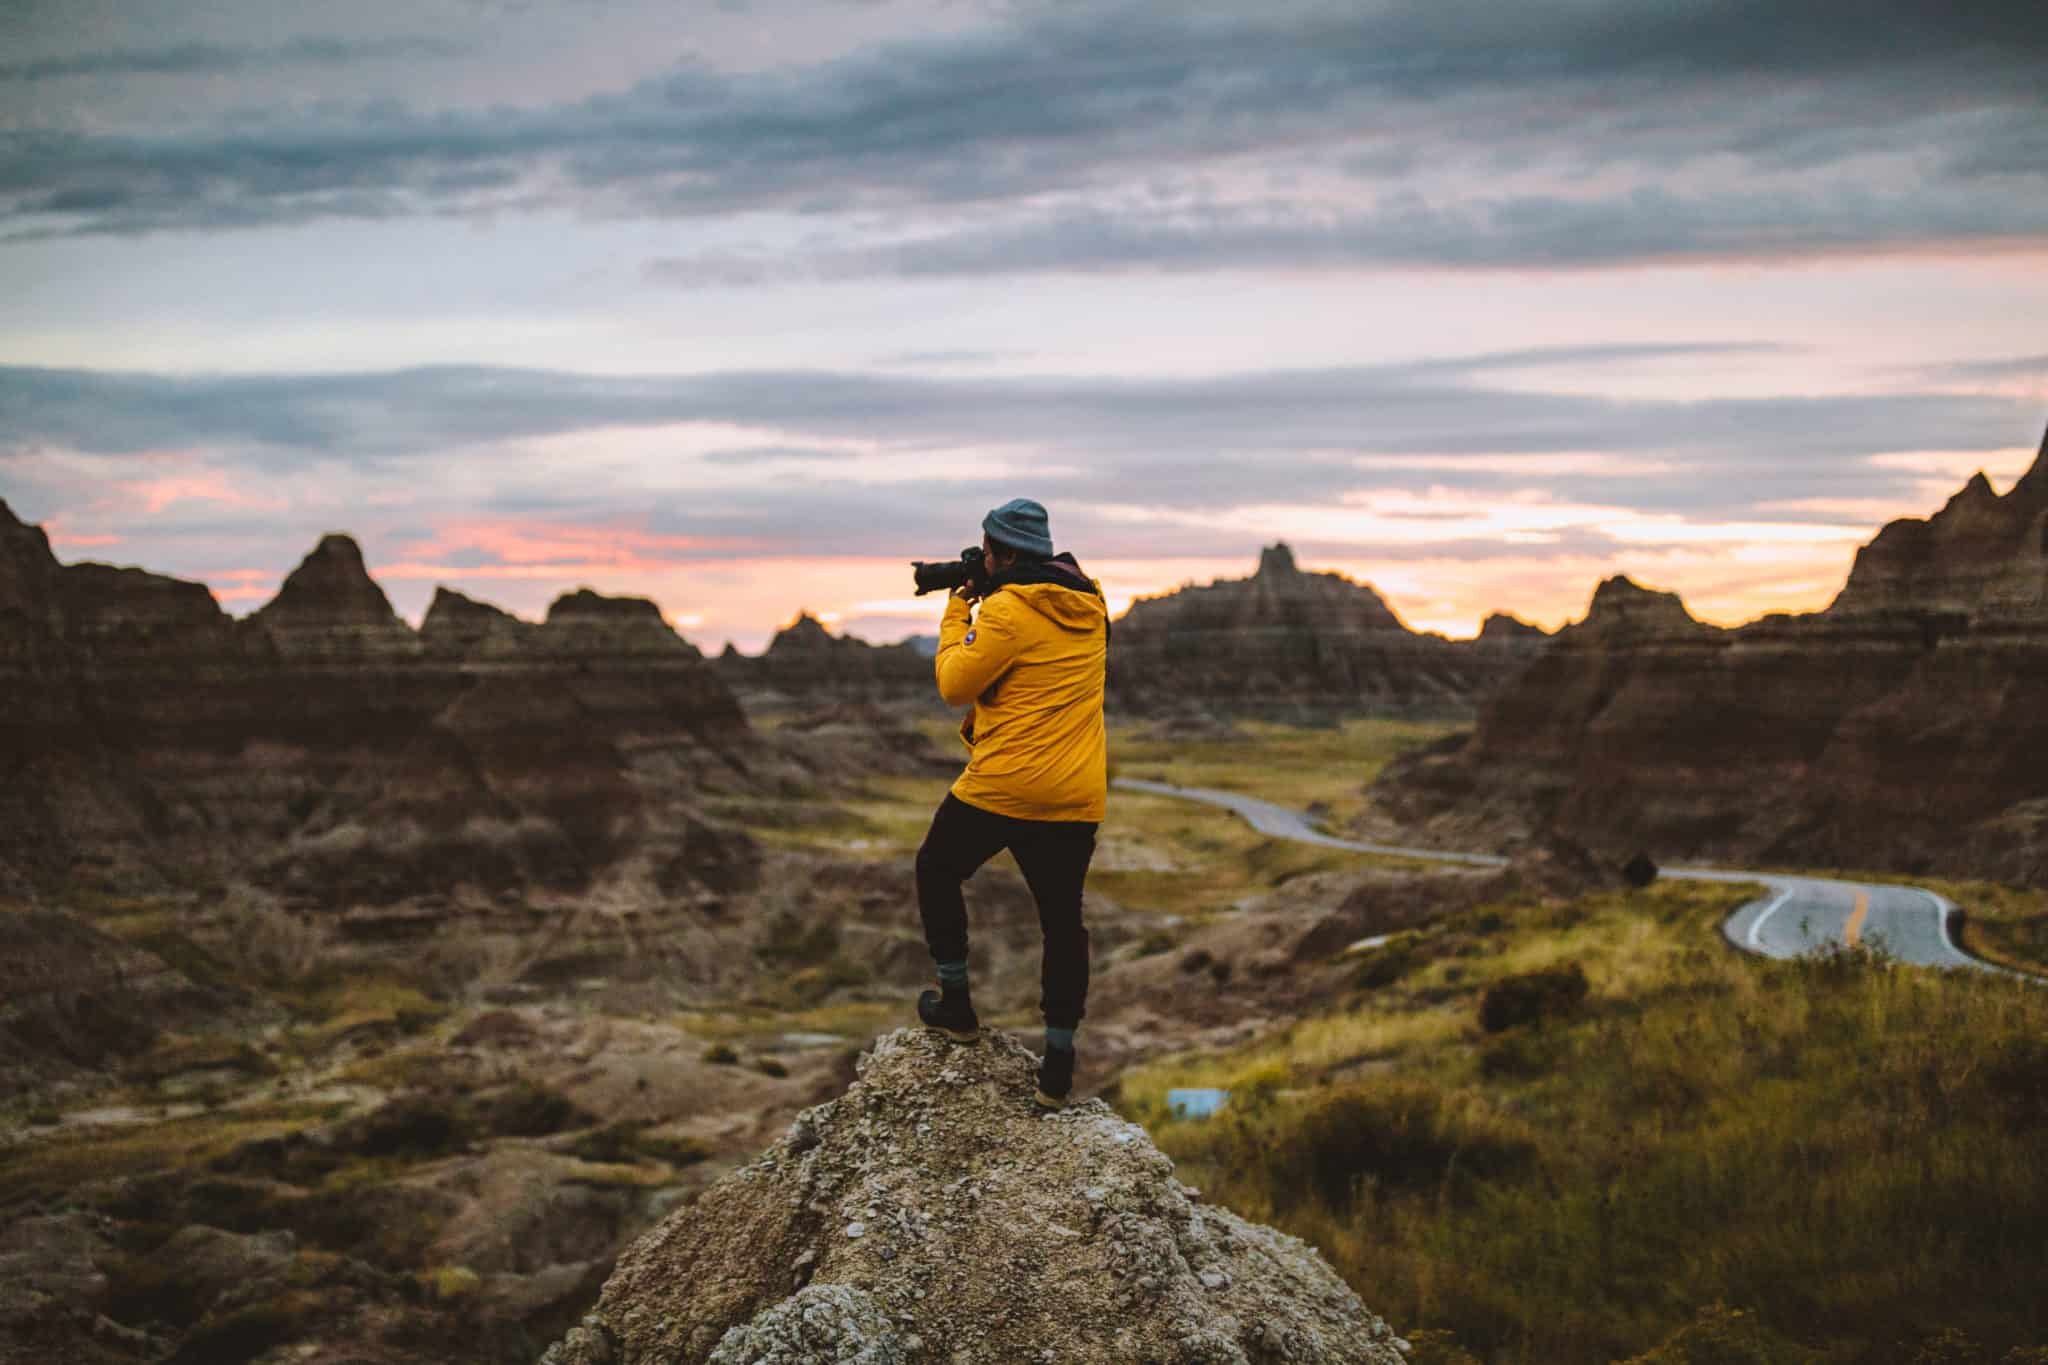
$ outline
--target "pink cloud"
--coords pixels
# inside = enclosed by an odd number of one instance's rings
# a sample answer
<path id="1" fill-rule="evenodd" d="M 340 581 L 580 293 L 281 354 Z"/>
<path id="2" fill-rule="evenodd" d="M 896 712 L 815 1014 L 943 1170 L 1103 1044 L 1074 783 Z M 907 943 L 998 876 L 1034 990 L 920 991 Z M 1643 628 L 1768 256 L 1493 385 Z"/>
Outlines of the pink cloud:
<path id="1" fill-rule="evenodd" d="M 177 502 L 188 501 L 213 502 L 236 508 L 255 510 L 281 510 L 289 504 L 282 498 L 257 496 L 231 487 L 225 474 L 218 471 L 201 469 L 196 471 L 166 475 L 147 479 L 123 481 L 117 485 L 123 493 L 142 502 L 146 514 L 155 515 Z"/>
<path id="2" fill-rule="evenodd" d="M 561 575 L 596 569 L 620 570 L 669 568 L 692 552 L 748 547 L 748 540 L 660 534 L 609 523 L 585 526 L 526 522 L 456 522 L 439 526 L 431 537 L 400 547 L 400 558 L 378 570 L 396 577 L 428 577 L 452 574 L 487 577 L 531 577 L 533 569 Z M 494 565 L 440 566 L 435 562 L 465 552 L 489 554 L 498 562 Z"/>
<path id="3" fill-rule="evenodd" d="M 70 550 L 100 548 L 121 544 L 125 537 L 113 534 L 92 534 L 68 532 L 62 529 L 53 520 L 43 524 L 45 532 L 53 548 Z"/>

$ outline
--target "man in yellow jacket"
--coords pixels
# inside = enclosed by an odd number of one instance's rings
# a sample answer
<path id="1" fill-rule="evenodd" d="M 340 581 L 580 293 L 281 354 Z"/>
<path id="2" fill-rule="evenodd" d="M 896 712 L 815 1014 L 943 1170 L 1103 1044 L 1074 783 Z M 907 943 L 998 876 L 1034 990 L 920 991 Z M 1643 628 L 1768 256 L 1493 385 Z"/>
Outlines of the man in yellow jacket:
<path id="1" fill-rule="evenodd" d="M 920 912 L 941 988 L 918 999 L 920 1020 L 965 1043 L 980 1036 L 968 984 L 968 935 L 962 885 L 989 857 L 1010 850 L 1037 902 L 1044 938 L 1040 1005 L 1047 1031 L 1036 1101 L 1045 1108 L 1063 1107 L 1072 1088 L 1075 1032 L 1084 1013 L 1089 974 L 1088 937 L 1082 914 L 1083 886 L 1106 801 L 1107 765 L 1103 708 L 1109 616 L 1099 587 L 1068 554 L 1054 555 L 1045 508 L 1026 498 L 990 511 L 983 523 L 986 577 L 965 583 L 946 603 L 935 666 L 939 694 L 952 706 L 974 705 L 960 732 L 970 751 L 969 763 L 938 810 L 915 863 Z"/>

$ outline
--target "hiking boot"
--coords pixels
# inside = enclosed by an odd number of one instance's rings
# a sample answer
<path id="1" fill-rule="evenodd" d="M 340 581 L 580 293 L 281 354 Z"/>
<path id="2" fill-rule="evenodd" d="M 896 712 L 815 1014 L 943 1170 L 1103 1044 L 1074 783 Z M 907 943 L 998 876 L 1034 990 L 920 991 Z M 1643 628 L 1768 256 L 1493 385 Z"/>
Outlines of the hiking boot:
<path id="1" fill-rule="evenodd" d="M 1072 1088 L 1075 1054 L 1074 1050 L 1048 1047 L 1041 1062 L 1034 1101 L 1039 1107 L 1047 1109 L 1060 1109 L 1066 1106 Z"/>
<path id="2" fill-rule="evenodd" d="M 917 1010 L 920 1019 L 926 1026 L 939 1031 L 957 1043 L 976 1043 L 979 1039 L 979 1023 L 968 992 L 965 988 L 956 991 L 925 991 L 918 997 Z"/>

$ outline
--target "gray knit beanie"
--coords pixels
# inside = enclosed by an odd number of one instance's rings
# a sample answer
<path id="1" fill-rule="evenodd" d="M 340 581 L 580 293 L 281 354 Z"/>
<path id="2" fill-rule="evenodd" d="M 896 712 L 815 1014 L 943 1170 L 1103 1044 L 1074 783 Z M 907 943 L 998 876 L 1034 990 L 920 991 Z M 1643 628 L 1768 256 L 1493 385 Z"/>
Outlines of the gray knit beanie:
<path id="1" fill-rule="evenodd" d="M 1042 556 L 1052 556 L 1053 548 L 1046 509 L 1033 499 L 1016 498 L 989 512 L 981 527 L 991 541 L 1022 551 Z"/>

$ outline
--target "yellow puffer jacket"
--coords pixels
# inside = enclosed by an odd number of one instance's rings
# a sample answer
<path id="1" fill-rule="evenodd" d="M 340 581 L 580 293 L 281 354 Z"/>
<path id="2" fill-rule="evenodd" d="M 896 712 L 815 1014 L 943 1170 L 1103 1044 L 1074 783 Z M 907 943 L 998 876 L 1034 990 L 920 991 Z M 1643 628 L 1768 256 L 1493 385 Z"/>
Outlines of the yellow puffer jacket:
<path id="1" fill-rule="evenodd" d="M 1103 712 L 1108 618 L 1098 586 L 1074 570 L 1075 588 L 1048 581 L 1008 585 L 986 597 L 973 618 L 964 599 L 948 600 L 935 665 L 938 690 L 949 705 L 975 704 L 960 732 L 971 754 L 968 766 L 951 790 L 962 801 L 993 813 L 1032 820 L 1100 822 L 1104 818 L 1107 784 L 1106 738 Z"/>

